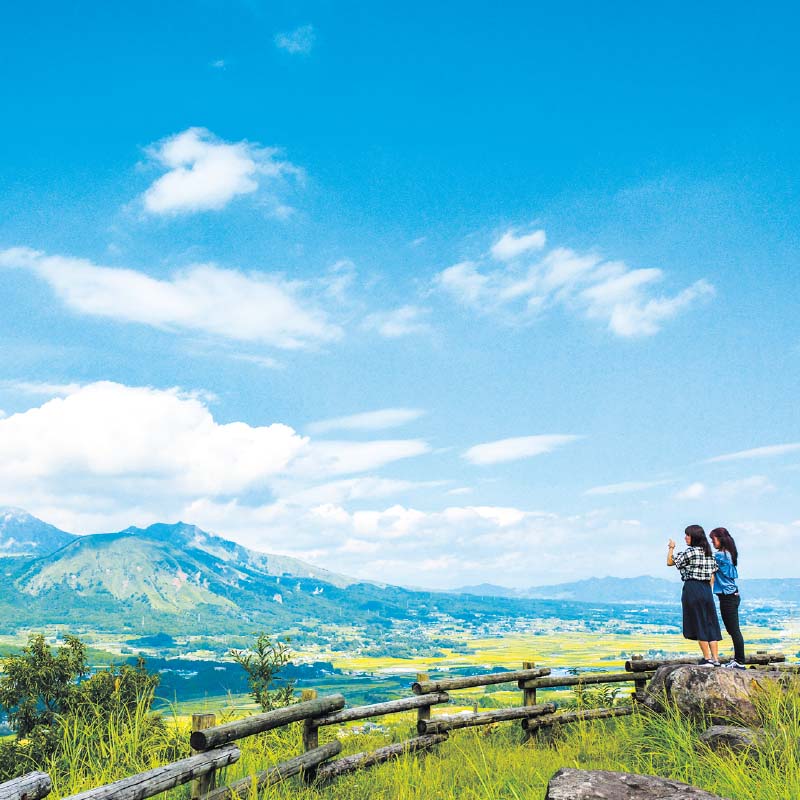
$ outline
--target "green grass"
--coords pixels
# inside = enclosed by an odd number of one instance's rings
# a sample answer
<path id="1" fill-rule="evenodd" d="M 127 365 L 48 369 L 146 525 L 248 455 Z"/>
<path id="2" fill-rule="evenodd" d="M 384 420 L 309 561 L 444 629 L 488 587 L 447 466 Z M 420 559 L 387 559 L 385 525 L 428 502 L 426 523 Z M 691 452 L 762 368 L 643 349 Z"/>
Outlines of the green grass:
<path id="1" fill-rule="evenodd" d="M 783 800 L 800 796 L 800 683 L 797 678 L 789 692 L 767 687 L 758 699 L 766 733 L 764 746 L 746 757 L 715 753 L 697 742 L 702 729 L 674 712 L 659 716 L 639 712 L 624 718 L 575 724 L 526 743 L 518 723 L 504 723 L 490 727 L 455 731 L 449 740 L 428 754 L 408 756 L 341 778 L 326 787 L 308 787 L 295 777 L 263 791 L 262 798 L 285 800 L 352 800 L 360 798 L 403 800 L 440 800 L 501 798 L 535 800 L 543 799 L 548 779 L 561 767 L 617 770 L 658 775 L 684 781 L 732 800 Z M 64 728 L 64 750 L 46 764 L 30 766 L 48 771 L 54 781 L 54 800 L 188 756 L 188 719 L 170 714 L 156 722 L 143 706 L 109 722 L 89 717 Z M 224 772 L 221 783 L 228 783 L 264 769 L 301 752 L 301 724 L 294 725 L 241 741 L 242 759 Z M 414 713 L 378 720 L 385 729 L 349 735 L 330 727 L 321 730 L 321 744 L 339 736 L 346 754 L 372 749 L 414 736 Z M 187 785 L 169 793 L 169 800 L 188 798 Z"/>

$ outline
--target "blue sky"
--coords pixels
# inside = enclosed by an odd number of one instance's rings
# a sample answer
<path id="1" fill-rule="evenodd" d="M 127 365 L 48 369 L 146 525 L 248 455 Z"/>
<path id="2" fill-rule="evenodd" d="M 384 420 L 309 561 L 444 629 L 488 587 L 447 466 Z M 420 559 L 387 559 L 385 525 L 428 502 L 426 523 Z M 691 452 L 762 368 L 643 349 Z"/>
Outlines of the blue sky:
<path id="1" fill-rule="evenodd" d="M 0 499 L 79 534 L 182 518 L 263 551 L 288 553 L 354 575 L 436 588 L 488 582 L 522 586 L 600 575 L 663 574 L 664 542 L 688 524 L 726 525 L 738 539 L 748 576 L 800 575 L 785 554 L 800 533 L 800 425 L 796 408 L 800 354 L 796 255 L 800 249 L 796 8 L 684 3 L 655 11 L 640 4 L 409 4 L 383 9 L 352 3 L 248 3 L 43 4 L 6 10 L 0 68 L 0 283 L 4 313 L 0 318 Z"/>

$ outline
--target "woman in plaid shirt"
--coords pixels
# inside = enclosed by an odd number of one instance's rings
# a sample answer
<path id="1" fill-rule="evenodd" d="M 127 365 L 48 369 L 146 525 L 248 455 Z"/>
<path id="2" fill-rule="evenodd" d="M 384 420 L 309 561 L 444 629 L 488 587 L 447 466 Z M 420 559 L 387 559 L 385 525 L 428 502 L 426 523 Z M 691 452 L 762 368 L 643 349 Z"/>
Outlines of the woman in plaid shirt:
<path id="1" fill-rule="evenodd" d="M 683 581 L 682 601 L 683 617 L 683 634 L 685 638 L 698 641 L 703 657 L 702 666 L 719 666 L 718 653 L 718 643 L 722 637 L 713 597 L 714 575 L 718 567 L 703 529 L 700 525 L 690 525 L 685 530 L 686 550 L 675 554 L 675 543 L 671 538 L 668 545 L 667 566 L 677 566 Z"/>

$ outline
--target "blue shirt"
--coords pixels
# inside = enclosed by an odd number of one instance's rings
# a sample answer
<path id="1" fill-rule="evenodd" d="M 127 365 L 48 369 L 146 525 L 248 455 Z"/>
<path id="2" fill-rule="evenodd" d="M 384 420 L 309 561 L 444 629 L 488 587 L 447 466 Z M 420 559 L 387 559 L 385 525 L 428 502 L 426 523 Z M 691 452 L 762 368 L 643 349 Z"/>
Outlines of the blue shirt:
<path id="1" fill-rule="evenodd" d="M 737 567 L 733 563 L 729 554 L 725 551 L 718 551 L 713 555 L 717 563 L 718 569 L 715 575 L 715 580 L 713 589 L 715 594 L 733 594 L 739 591 L 736 582 L 738 575 Z"/>

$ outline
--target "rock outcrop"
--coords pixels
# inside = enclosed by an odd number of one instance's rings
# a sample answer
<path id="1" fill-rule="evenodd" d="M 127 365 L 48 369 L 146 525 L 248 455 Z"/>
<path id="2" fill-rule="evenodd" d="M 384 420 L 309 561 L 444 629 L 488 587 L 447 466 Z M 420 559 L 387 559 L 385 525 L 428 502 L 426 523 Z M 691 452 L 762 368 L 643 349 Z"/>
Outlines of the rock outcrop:
<path id="1" fill-rule="evenodd" d="M 581 770 L 565 768 L 555 773 L 549 782 L 545 800 L 726 800 L 719 796 L 681 782 L 657 777 L 618 772 L 595 770 Z"/>
<path id="2" fill-rule="evenodd" d="M 643 701 L 644 705 L 654 711 L 663 712 L 665 702 L 673 702 L 681 712 L 699 721 L 705 720 L 715 724 L 731 723 L 759 727 L 760 722 L 757 709 L 753 701 L 759 687 L 770 681 L 782 682 L 785 676 L 778 671 L 758 670 L 737 670 L 686 665 L 666 665 L 659 668 L 646 689 Z"/>
<path id="3" fill-rule="evenodd" d="M 758 747 L 764 743 L 765 739 L 764 731 L 741 726 L 723 725 L 714 725 L 705 731 L 697 738 L 713 750 L 717 752 L 727 750 L 736 753 L 742 753 Z"/>

